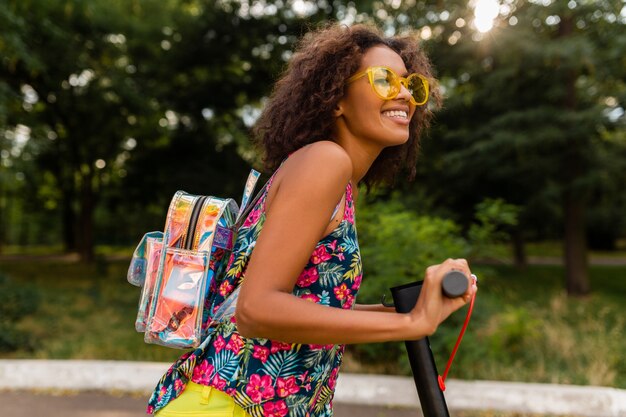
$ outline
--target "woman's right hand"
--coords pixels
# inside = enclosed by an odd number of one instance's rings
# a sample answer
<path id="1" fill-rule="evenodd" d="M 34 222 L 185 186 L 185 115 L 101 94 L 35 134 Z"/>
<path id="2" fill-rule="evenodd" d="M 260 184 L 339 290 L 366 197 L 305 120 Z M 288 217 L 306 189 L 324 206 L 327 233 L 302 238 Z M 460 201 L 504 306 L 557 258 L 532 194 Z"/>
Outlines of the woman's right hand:
<path id="1" fill-rule="evenodd" d="M 464 306 L 478 289 L 474 279 L 470 277 L 471 273 L 468 263 L 465 259 L 448 259 L 442 263 L 430 266 L 426 269 L 423 283 L 418 300 L 413 310 L 409 313 L 412 320 L 415 325 L 416 332 L 422 333 L 426 328 L 427 335 L 432 335 L 438 327 L 450 314 Z M 464 294 L 456 298 L 449 298 L 444 295 L 442 289 L 442 282 L 445 275 L 452 270 L 461 271 L 468 279 L 468 289 Z M 416 333 L 415 340 L 425 335 Z"/>

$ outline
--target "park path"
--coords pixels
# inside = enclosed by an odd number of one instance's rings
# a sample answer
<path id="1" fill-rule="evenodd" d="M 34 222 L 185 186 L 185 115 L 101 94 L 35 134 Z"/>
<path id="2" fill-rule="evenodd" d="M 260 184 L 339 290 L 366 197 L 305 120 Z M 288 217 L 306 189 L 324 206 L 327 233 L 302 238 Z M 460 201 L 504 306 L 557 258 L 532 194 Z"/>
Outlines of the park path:
<path id="1" fill-rule="evenodd" d="M 66 393 L 62 394 L 39 393 L 28 391 L 0 391 L 1 417 L 8 417 L 144 417 L 148 416 L 145 412 L 147 397 L 111 394 L 96 392 Z M 334 408 L 334 417 L 418 417 L 422 415 L 418 409 L 412 408 L 391 408 L 372 406 L 363 406 L 347 404 L 336 404 Z"/>

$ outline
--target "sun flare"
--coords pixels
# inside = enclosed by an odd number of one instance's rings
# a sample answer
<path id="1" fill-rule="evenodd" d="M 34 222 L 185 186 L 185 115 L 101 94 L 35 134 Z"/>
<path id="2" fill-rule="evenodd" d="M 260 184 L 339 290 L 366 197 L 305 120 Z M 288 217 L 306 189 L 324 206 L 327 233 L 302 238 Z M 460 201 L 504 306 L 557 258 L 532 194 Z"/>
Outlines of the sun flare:
<path id="1" fill-rule="evenodd" d="M 474 7 L 474 25 L 479 32 L 483 33 L 487 32 L 493 28 L 494 20 L 499 14 L 499 4 L 497 0 L 477 0 Z"/>

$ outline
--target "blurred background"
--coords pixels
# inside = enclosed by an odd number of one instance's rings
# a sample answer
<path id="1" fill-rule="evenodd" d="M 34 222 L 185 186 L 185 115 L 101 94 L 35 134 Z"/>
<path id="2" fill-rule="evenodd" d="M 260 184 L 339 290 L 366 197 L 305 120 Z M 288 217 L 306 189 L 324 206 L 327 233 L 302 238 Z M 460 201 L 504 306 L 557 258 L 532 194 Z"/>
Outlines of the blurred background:
<path id="1" fill-rule="evenodd" d="M 145 231 L 162 230 L 169 201 L 176 190 L 239 198 L 249 167 L 261 168 L 259 158 L 249 141 L 249 131 L 301 34 L 323 22 L 334 19 L 348 25 L 372 21 L 391 35 L 415 30 L 432 61 L 446 99 L 423 143 L 415 182 L 364 192 L 356 210 L 365 276 L 359 303 L 377 303 L 389 287 L 420 279 L 425 266 L 449 257 L 468 257 L 481 281 L 474 316 L 451 372 L 453 378 L 566 383 L 626 388 L 626 214 L 626 0 L 357 0 L 348 2 L 328 0 L 5 0 L 0 3 L 0 358 L 98 359 L 171 361 L 183 352 L 145 344 L 134 328 L 139 290 L 125 282 L 131 252 Z M 349 346 L 344 369 L 352 372 L 406 374 L 410 372 L 401 343 Z M 439 366 L 442 370 L 465 315 L 457 312 L 430 340 Z"/>

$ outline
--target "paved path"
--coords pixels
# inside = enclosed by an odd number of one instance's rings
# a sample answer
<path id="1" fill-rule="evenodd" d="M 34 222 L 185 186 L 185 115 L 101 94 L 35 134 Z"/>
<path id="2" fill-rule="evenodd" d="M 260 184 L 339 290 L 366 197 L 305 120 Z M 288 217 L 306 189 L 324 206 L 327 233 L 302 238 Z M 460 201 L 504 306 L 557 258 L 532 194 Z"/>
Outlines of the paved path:
<path id="1" fill-rule="evenodd" d="M 0 391 L 0 416 L 5 417 L 140 417 L 148 417 L 145 413 L 146 397 L 119 395 L 91 392 L 55 394 L 34 393 L 27 391 Z M 394 408 L 363 406 L 344 404 L 335 404 L 335 417 L 416 417 L 421 416 L 420 410 L 413 408 Z"/>

